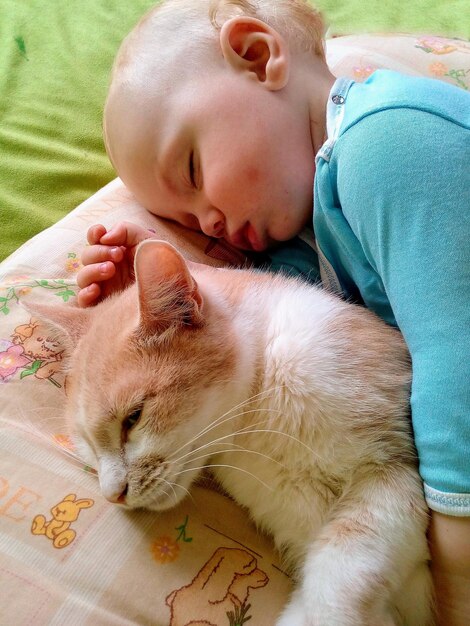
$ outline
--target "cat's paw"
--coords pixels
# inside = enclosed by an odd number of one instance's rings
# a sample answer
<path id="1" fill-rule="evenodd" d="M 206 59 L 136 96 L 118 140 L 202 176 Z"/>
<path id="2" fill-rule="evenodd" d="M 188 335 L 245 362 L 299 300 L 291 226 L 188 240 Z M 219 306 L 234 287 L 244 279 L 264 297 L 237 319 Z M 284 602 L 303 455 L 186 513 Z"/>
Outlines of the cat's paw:
<path id="1" fill-rule="evenodd" d="M 294 593 L 290 601 L 284 609 L 281 615 L 276 622 L 276 626 L 313 626 L 313 623 L 309 621 L 301 596 L 299 592 L 294 592 Z"/>
<path id="2" fill-rule="evenodd" d="M 315 602 L 315 606 L 312 606 L 312 596 L 304 597 L 300 589 L 292 595 L 291 599 L 276 622 L 276 626 L 404 626 L 402 619 L 396 609 L 375 611 L 366 609 L 365 612 L 355 610 L 351 607 L 327 606 L 321 607 L 319 602 Z"/>

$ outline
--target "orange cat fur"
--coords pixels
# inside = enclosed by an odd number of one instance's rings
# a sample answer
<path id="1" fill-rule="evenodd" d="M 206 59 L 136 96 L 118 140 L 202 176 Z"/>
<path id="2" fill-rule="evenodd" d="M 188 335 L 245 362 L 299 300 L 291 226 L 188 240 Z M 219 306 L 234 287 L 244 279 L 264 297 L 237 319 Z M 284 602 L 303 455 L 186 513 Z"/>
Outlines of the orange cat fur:
<path id="1" fill-rule="evenodd" d="M 222 486 L 248 510 L 256 523 L 270 534 L 298 577 L 298 585 L 277 624 L 281 626 L 381 626 L 397 624 L 428 626 L 433 623 L 426 537 L 427 513 L 417 469 L 408 416 L 410 370 L 407 352 L 400 335 L 369 312 L 295 279 L 241 270 L 218 269 L 187 263 L 171 245 L 150 239 L 139 245 L 135 261 L 136 284 L 91 309 L 55 308 L 41 313 L 66 331 L 75 349 L 71 358 L 67 416 L 85 461 L 97 468 L 102 492 L 109 500 L 131 508 L 168 509 L 184 498 L 203 468 L 209 467 Z"/>

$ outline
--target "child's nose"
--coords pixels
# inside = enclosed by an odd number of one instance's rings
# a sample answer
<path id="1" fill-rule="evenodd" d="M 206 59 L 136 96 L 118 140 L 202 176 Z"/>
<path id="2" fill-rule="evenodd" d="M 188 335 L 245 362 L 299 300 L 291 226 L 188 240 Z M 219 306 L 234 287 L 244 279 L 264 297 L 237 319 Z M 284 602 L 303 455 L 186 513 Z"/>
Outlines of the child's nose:
<path id="1" fill-rule="evenodd" d="M 225 217 L 218 209 L 214 208 L 210 208 L 204 215 L 200 217 L 200 222 L 201 230 L 207 235 L 213 237 L 223 237 L 225 233 Z"/>

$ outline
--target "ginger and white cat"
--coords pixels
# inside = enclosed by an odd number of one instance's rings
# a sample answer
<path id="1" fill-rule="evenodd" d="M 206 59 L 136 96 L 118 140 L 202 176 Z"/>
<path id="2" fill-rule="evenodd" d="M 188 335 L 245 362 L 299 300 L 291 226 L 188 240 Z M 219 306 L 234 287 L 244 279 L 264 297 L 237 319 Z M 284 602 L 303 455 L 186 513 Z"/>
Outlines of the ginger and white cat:
<path id="1" fill-rule="evenodd" d="M 410 431 L 408 404 L 410 373 L 407 351 L 400 334 L 363 309 L 295 279 L 243 270 L 217 269 L 189 263 L 168 243 L 148 240 L 140 244 L 135 259 L 136 284 L 90 309 L 55 307 L 41 313 L 66 331 L 75 348 L 71 358 L 67 415 L 86 462 L 97 468 L 102 492 L 112 502 L 159 511 L 172 507 L 186 496 L 192 482 L 209 466 L 224 489 L 249 510 L 254 522 L 271 534 L 298 578 L 297 587 L 277 626 L 428 626 L 433 623 L 431 584 L 426 537 L 427 514 Z"/>

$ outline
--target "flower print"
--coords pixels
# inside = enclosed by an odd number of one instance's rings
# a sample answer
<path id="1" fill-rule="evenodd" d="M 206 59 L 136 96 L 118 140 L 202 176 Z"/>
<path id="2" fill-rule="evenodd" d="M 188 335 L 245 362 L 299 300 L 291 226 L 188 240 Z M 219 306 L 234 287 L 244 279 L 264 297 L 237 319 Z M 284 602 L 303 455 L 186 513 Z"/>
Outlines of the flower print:
<path id="1" fill-rule="evenodd" d="M 60 446 L 68 450 L 73 451 L 75 450 L 75 447 L 71 439 L 68 435 L 60 434 L 56 434 L 52 436 L 52 437 L 55 443 L 56 443 Z"/>
<path id="2" fill-rule="evenodd" d="M 23 356 L 24 350 L 22 346 L 12 345 L 9 348 L 0 353 L 0 381 L 5 382 L 19 369 L 30 363 L 29 360 Z"/>
<path id="3" fill-rule="evenodd" d="M 18 275 L 8 280 L 8 287 L 14 287 L 17 295 L 26 295 L 31 291 L 32 287 L 30 283 L 32 279 L 26 275 Z"/>
<path id="4" fill-rule="evenodd" d="M 8 280 L 8 285 L 13 285 L 26 282 L 31 280 L 29 276 L 25 275 L 18 275 Z"/>
<path id="5" fill-rule="evenodd" d="M 169 537 L 163 536 L 157 539 L 151 546 L 152 553 L 155 560 L 163 564 L 168 563 L 175 561 L 178 557 L 180 550 L 178 543 Z"/>
<path id="6" fill-rule="evenodd" d="M 10 340 L 0 338 L 0 353 L 1 353 L 7 350 L 14 345 L 14 344 L 15 343 Z"/>
<path id="7" fill-rule="evenodd" d="M 354 78 L 358 81 L 362 81 L 367 79 L 372 73 L 376 71 L 377 68 L 373 66 L 369 65 L 365 66 L 357 66 L 353 67 Z"/>
<path id="8" fill-rule="evenodd" d="M 458 69 L 453 68 L 449 69 L 444 63 L 439 62 L 435 62 L 429 65 L 429 69 L 430 73 L 439 78 L 447 77 L 449 79 L 455 81 L 458 86 L 468 91 L 468 82 L 467 75 L 470 74 L 470 70 Z"/>
<path id="9" fill-rule="evenodd" d="M 77 273 L 82 267 L 82 264 L 77 254 L 73 253 L 69 253 L 68 256 L 65 266 L 66 270 L 69 272 Z"/>
<path id="10" fill-rule="evenodd" d="M 435 37 L 422 37 L 416 41 L 415 47 L 419 48 L 428 53 L 439 55 L 448 54 L 457 50 L 457 46 L 447 40 Z"/>
<path id="11" fill-rule="evenodd" d="M 441 77 L 446 75 L 448 72 L 448 67 L 444 64 L 440 62 L 435 62 L 429 65 L 429 69 L 430 73 L 437 77 Z"/>

